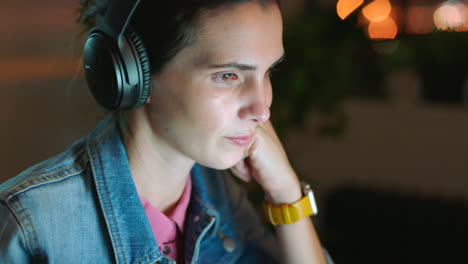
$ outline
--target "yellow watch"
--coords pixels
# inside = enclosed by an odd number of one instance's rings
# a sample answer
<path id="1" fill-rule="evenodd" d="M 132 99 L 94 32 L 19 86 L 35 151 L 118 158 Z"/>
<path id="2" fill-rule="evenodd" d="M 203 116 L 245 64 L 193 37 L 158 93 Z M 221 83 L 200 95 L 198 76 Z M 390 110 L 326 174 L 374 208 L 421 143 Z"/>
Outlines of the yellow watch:
<path id="1" fill-rule="evenodd" d="M 264 206 L 268 220 L 274 225 L 291 224 L 296 222 L 306 217 L 317 214 L 318 210 L 313 192 L 309 184 L 302 182 L 302 190 L 304 197 L 297 201 L 291 204 L 286 204 L 274 205 L 268 202 L 264 201 Z"/>

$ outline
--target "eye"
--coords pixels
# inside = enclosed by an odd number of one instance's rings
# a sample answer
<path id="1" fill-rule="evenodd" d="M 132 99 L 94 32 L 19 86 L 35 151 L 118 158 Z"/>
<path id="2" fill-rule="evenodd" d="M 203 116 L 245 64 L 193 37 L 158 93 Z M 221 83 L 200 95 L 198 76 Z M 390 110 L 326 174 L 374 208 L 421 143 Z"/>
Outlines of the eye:
<path id="1" fill-rule="evenodd" d="M 237 84 L 239 80 L 239 76 L 237 74 L 233 73 L 222 73 L 220 74 L 216 74 L 212 76 L 212 81 L 217 84 L 215 85 L 222 86 L 231 86 Z"/>
<path id="2" fill-rule="evenodd" d="M 219 74 L 220 81 L 221 80 L 226 82 L 231 81 L 238 80 L 238 76 L 236 74 L 232 73 L 222 73 L 224 74 Z"/>

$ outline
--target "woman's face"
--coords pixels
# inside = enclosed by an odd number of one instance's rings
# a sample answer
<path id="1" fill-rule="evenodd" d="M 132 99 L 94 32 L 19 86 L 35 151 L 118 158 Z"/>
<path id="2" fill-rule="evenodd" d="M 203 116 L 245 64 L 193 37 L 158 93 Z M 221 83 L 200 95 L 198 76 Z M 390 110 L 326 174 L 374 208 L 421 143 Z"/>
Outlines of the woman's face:
<path id="1" fill-rule="evenodd" d="M 269 109 L 272 102 L 272 91 L 269 75 L 271 68 L 283 57 L 282 32 L 282 21 L 279 9 L 276 5 L 265 8 L 255 3 L 246 3 L 226 8 L 221 14 L 211 10 L 202 14 L 197 23 L 195 42 L 180 51 L 164 68 L 161 72 L 153 77 L 153 88 L 150 104 L 147 105 L 154 134 L 161 139 L 177 152 L 203 165 L 218 169 L 224 169 L 233 166 L 243 158 L 244 151 L 255 132 L 257 125 L 268 120 L 270 115 Z"/>

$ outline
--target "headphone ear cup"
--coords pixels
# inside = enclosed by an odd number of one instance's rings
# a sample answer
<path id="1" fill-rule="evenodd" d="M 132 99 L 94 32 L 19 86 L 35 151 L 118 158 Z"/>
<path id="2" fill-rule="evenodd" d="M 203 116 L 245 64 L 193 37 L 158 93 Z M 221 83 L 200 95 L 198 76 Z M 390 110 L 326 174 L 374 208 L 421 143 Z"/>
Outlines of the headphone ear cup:
<path id="1" fill-rule="evenodd" d="M 139 88 L 136 103 L 132 108 L 136 108 L 144 105 L 148 98 L 151 92 L 151 80 L 150 63 L 149 56 L 144 46 L 143 42 L 135 30 L 130 27 L 128 27 L 126 31 L 127 35 L 133 43 L 133 47 L 139 62 L 140 62 L 142 78 Z"/>
<path id="2" fill-rule="evenodd" d="M 120 109 L 124 109 L 128 110 L 142 106 L 147 100 L 151 91 L 151 81 L 150 62 L 148 54 L 141 39 L 135 31 L 128 27 L 124 35 L 121 40 L 124 41 L 121 48 L 104 32 L 97 30 L 91 32 L 85 44 L 83 57 L 84 63 L 84 69 L 88 85 L 93 95 L 99 104 L 104 107 L 111 110 Z"/>
<path id="3" fill-rule="evenodd" d="M 121 57 L 119 48 L 115 46 L 113 41 L 104 33 L 97 30 L 91 32 L 85 44 L 83 52 L 83 61 L 84 71 L 88 86 L 92 94 L 98 103 L 103 107 L 110 110 L 114 110 L 120 108 L 122 96 L 123 98 L 125 77 L 124 72 L 125 64 Z"/>

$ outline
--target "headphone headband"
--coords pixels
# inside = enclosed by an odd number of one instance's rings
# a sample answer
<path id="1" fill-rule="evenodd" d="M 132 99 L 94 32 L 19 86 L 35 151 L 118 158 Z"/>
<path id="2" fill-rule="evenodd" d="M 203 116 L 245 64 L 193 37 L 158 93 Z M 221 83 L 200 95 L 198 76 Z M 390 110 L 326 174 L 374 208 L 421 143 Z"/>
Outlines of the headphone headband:
<path id="1" fill-rule="evenodd" d="M 110 4 L 106 12 L 104 20 L 102 25 L 98 25 L 98 28 L 109 36 L 113 39 L 118 43 L 118 39 L 125 31 L 133 15 L 141 0 L 109 0 Z"/>

